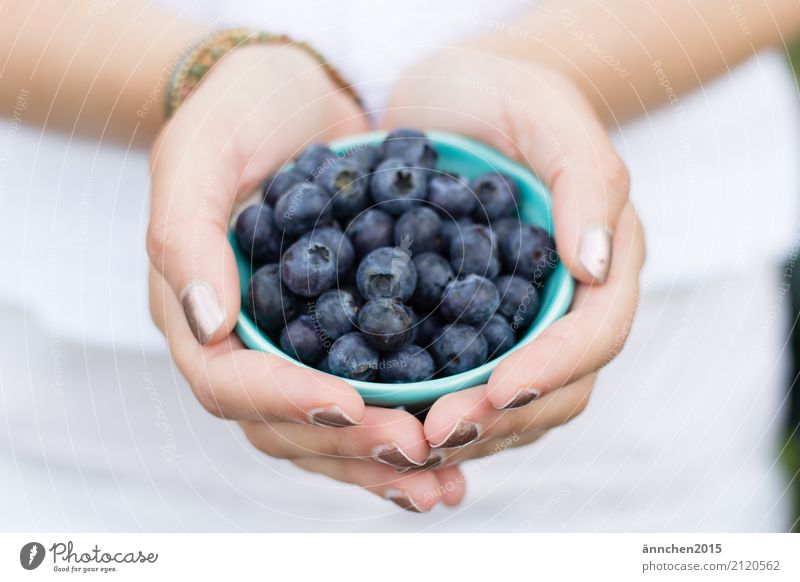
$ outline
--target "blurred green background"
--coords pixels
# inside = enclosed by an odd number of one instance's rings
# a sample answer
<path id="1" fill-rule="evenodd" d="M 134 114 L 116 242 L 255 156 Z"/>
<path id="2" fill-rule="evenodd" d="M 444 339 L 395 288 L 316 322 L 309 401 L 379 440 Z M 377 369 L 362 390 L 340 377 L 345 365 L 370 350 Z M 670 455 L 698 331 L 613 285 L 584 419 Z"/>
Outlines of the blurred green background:
<path id="1" fill-rule="evenodd" d="M 793 302 L 793 321 L 791 342 L 792 342 L 794 361 L 794 372 L 793 377 L 788 379 L 790 383 L 790 404 L 791 412 L 787 428 L 786 444 L 782 453 L 789 476 L 792 480 L 795 512 L 794 525 L 793 530 L 800 533 L 800 332 L 797 328 L 800 321 L 800 284 L 792 280 L 791 287 Z M 800 41 L 789 49 L 789 57 L 800 85 Z"/>

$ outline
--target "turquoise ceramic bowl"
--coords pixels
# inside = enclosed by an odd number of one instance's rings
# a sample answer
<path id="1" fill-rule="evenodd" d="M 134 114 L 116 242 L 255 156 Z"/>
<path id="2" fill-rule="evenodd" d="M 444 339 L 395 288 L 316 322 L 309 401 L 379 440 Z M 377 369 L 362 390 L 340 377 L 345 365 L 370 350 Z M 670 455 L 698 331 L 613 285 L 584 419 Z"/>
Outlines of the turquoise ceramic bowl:
<path id="1" fill-rule="evenodd" d="M 446 394 L 485 383 L 498 363 L 519 347 L 530 342 L 548 326 L 566 313 L 571 303 L 574 290 L 574 281 L 563 264 L 559 263 L 545 284 L 537 317 L 513 349 L 475 369 L 453 376 L 416 383 L 392 384 L 345 380 L 354 386 L 368 404 L 388 406 L 418 405 L 429 403 Z M 439 154 L 438 168 L 472 178 L 489 171 L 500 171 L 515 178 L 521 189 L 521 217 L 523 221 L 552 230 L 550 193 L 534 173 L 493 149 L 470 139 L 447 133 L 431 131 L 426 133 L 436 146 Z M 237 332 L 245 345 L 252 349 L 263 351 L 292 361 L 303 366 L 284 352 L 259 330 L 243 308 L 238 319 Z M 336 151 L 344 151 L 360 144 L 381 142 L 386 135 L 382 131 L 351 136 L 330 145 Z M 238 249 L 235 238 L 230 236 L 237 260 L 241 287 L 244 295 L 251 275 L 250 259 Z"/>

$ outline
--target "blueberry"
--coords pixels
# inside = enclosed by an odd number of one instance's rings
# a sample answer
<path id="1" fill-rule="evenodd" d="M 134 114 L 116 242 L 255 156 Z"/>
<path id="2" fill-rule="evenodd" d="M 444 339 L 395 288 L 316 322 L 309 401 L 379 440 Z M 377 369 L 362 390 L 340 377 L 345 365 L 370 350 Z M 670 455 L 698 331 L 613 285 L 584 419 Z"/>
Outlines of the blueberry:
<path id="1" fill-rule="evenodd" d="M 417 272 L 417 284 L 411 301 L 414 308 L 426 313 L 438 306 L 445 288 L 455 277 L 449 263 L 440 255 L 430 252 L 425 252 L 414 257 L 413 261 Z"/>
<path id="2" fill-rule="evenodd" d="M 314 180 L 324 171 L 333 164 L 337 157 L 335 153 L 325 145 L 319 144 L 313 144 L 306 149 L 295 159 L 293 169 L 300 174 L 309 179 Z"/>
<path id="3" fill-rule="evenodd" d="M 518 275 L 530 281 L 541 284 L 548 275 L 554 270 L 558 260 L 558 256 L 554 241 L 544 229 L 528 224 L 522 223 L 519 229 L 512 229 L 499 242 L 500 254 L 507 272 Z"/>
<path id="4" fill-rule="evenodd" d="M 413 334 L 413 311 L 396 299 L 379 298 L 370 300 L 359 310 L 358 322 L 359 328 L 371 345 L 380 350 L 391 350 L 396 349 L 409 342 Z"/>
<path id="5" fill-rule="evenodd" d="M 440 252 L 442 245 L 442 237 L 441 233 L 442 221 L 435 211 L 427 207 L 416 207 L 402 214 L 396 221 L 394 231 L 394 241 L 395 245 L 415 253 L 427 251 Z"/>
<path id="6" fill-rule="evenodd" d="M 362 257 L 379 248 L 393 245 L 395 219 L 384 211 L 374 208 L 365 211 L 356 217 L 349 225 L 346 230 L 358 257 Z"/>
<path id="7" fill-rule="evenodd" d="M 453 268 L 458 274 L 476 274 L 490 278 L 496 277 L 500 271 L 500 259 L 496 241 L 489 227 L 481 225 L 471 225 L 462 229 L 459 236 L 454 236 L 450 242 L 450 261 Z"/>
<path id="8" fill-rule="evenodd" d="M 379 364 L 379 353 L 368 343 L 363 335 L 356 332 L 352 332 L 345 335 L 336 340 L 331 347 L 328 358 L 328 365 L 332 374 L 350 379 L 365 381 L 369 380 L 374 376 Z"/>
<path id="9" fill-rule="evenodd" d="M 359 305 L 355 297 L 349 292 L 339 289 L 332 289 L 322 294 L 316 301 L 311 316 L 323 336 L 335 340 L 353 330 L 356 324 Z"/>
<path id="10" fill-rule="evenodd" d="M 290 170 L 273 173 L 264 183 L 262 192 L 262 196 L 265 203 L 274 208 L 280 197 L 293 187 L 305 181 L 305 176 L 297 171 Z"/>
<path id="11" fill-rule="evenodd" d="M 486 341 L 488 353 L 488 359 L 500 356 L 514 346 L 516 340 L 514 330 L 507 320 L 499 315 L 493 315 L 481 330 L 481 333 Z"/>
<path id="12" fill-rule="evenodd" d="M 474 214 L 475 218 L 482 222 L 487 222 L 497 220 L 501 218 L 515 216 L 518 211 L 519 188 L 512 177 L 498 172 L 490 172 L 477 177 L 471 184 L 471 188 L 478 200 L 478 205 L 475 209 Z"/>
<path id="13" fill-rule="evenodd" d="M 420 323 L 420 319 L 417 313 L 412 309 L 410 309 L 412 316 L 412 323 L 410 333 L 406 343 L 412 344 L 416 342 L 418 335 L 419 327 Z"/>
<path id="14" fill-rule="evenodd" d="M 456 220 L 449 217 L 444 217 L 442 221 L 442 238 L 445 249 L 448 253 L 451 244 L 453 240 L 463 240 L 463 232 L 465 228 L 474 224 L 474 222 L 469 218 L 460 218 Z"/>
<path id="15" fill-rule="evenodd" d="M 334 251 L 334 259 L 336 263 L 339 280 L 343 281 L 348 277 L 354 266 L 355 262 L 355 252 L 351 242 L 340 230 L 334 227 L 328 226 L 327 227 L 317 228 L 303 235 L 298 241 L 313 242 L 319 242 L 326 245 Z"/>
<path id="16" fill-rule="evenodd" d="M 369 179 L 366 171 L 361 168 L 356 161 L 348 158 L 344 158 L 336 161 L 318 177 L 317 182 L 332 198 L 332 214 L 338 220 L 347 222 L 369 206 L 371 201 L 368 189 Z"/>
<path id="17" fill-rule="evenodd" d="M 255 204 L 244 209 L 238 217 L 235 226 L 235 231 L 240 249 L 252 259 L 253 263 L 260 264 L 277 261 L 280 256 L 282 237 L 280 232 L 276 226 L 272 209 L 263 204 Z"/>
<path id="18" fill-rule="evenodd" d="M 334 286 L 337 277 L 336 258 L 335 252 L 327 245 L 319 241 L 311 242 L 300 240 L 291 245 L 286 251 L 281 260 L 280 266 L 282 281 L 290 290 L 305 297 L 315 297 Z"/>
<path id="19" fill-rule="evenodd" d="M 494 281 L 500 295 L 500 304 L 498 311 L 512 326 L 515 330 L 527 328 L 532 323 L 539 309 L 540 301 L 537 286 L 516 275 L 504 275 L 499 277 Z"/>
<path id="20" fill-rule="evenodd" d="M 418 382 L 431 379 L 435 372 L 435 365 L 433 359 L 427 351 L 416 345 L 411 344 L 390 352 L 383 353 L 378 366 L 378 380 L 387 383 L 399 383 Z"/>
<path id="21" fill-rule="evenodd" d="M 345 157 L 354 161 L 365 173 L 371 173 L 380 162 L 381 156 L 380 146 L 371 144 L 360 144 L 345 152 Z"/>
<path id="22" fill-rule="evenodd" d="M 325 349 L 322 340 L 310 316 L 302 315 L 286 326 L 280 334 L 280 343 L 282 350 L 291 356 L 306 364 L 315 365 L 325 357 Z"/>
<path id="23" fill-rule="evenodd" d="M 321 360 L 319 364 L 317 364 L 317 369 L 328 374 L 332 374 L 330 367 L 330 359 L 328 355 Z"/>
<path id="24" fill-rule="evenodd" d="M 304 182 L 293 187 L 279 199 L 275 207 L 275 220 L 277 227 L 290 235 L 299 236 L 312 229 L 327 223 L 331 215 L 331 200 L 327 193 L 315 184 Z"/>
<path id="25" fill-rule="evenodd" d="M 398 216 L 414 207 L 419 205 L 425 200 L 427 193 L 427 179 L 425 171 L 399 159 L 389 159 L 382 162 L 375 170 L 371 177 L 370 186 L 374 202 L 380 204 L 380 208 L 393 215 Z"/>
<path id="26" fill-rule="evenodd" d="M 521 222 L 516 218 L 507 217 L 498 220 L 491 223 L 490 227 L 495 237 L 499 249 L 500 241 L 502 240 L 506 240 L 512 231 L 521 229 Z"/>
<path id="27" fill-rule="evenodd" d="M 461 279 L 453 281 L 447 285 L 441 300 L 440 312 L 443 318 L 448 321 L 465 323 L 480 326 L 486 323 L 498 308 L 500 301 L 498 290 L 492 282 L 486 278 L 471 274 Z"/>
<path id="28" fill-rule="evenodd" d="M 472 326 L 461 324 L 453 324 L 446 327 L 433 343 L 431 350 L 441 375 L 446 376 L 457 374 L 473 369 L 485 363 L 488 355 L 488 350 L 485 338 Z"/>
<path id="29" fill-rule="evenodd" d="M 278 264 L 268 264 L 254 272 L 249 283 L 246 304 L 248 312 L 258 327 L 268 332 L 276 332 L 301 313 L 301 305 L 297 298 L 281 283 L 280 269 Z"/>
<path id="30" fill-rule="evenodd" d="M 416 334 L 415 343 L 424 347 L 430 346 L 437 336 L 441 333 L 444 323 L 436 312 L 423 315 L 415 325 Z"/>
<path id="31" fill-rule="evenodd" d="M 417 271 L 409 252 L 397 247 L 383 247 L 371 252 L 361 261 L 356 274 L 356 283 L 361 294 L 365 299 L 382 298 L 398 298 L 405 301 L 411 297 L 417 285 Z"/>
<path id="32" fill-rule="evenodd" d="M 383 159 L 398 158 L 416 167 L 430 169 L 435 167 L 438 155 L 433 145 L 423 132 L 416 130 L 403 128 L 395 130 L 388 134 L 381 146 L 381 154 Z"/>
<path id="33" fill-rule="evenodd" d="M 428 200 L 439 213 L 454 219 L 470 216 L 478 201 L 463 177 L 441 173 L 432 177 L 429 183 L 428 192 Z"/>

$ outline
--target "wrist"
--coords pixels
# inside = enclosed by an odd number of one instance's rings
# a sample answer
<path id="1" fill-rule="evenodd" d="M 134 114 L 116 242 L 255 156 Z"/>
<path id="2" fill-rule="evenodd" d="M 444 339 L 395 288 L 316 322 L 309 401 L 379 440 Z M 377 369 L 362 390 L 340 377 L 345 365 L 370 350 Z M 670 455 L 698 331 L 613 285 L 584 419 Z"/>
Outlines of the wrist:
<path id="1" fill-rule="evenodd" d="M 165 114 L 168 119 L 212 71 L 223 65 L 222 61 L 234 62 L 250 60 L 252 66 L 262 66 L 262 61 L 279 69 L 279 73 L 293 75 L 298 78 L 306 77 L 312 80 L 326 77 L 333 91 L 344 93 L 360 107 L 360 100 L 352 88 L 326 59 L 305 42 L 292 40 L 286 35 L 278 35 L 263 31 L 240 28 L 218 31 L 194 43 L 187 49 L 175 68 L 168 84 L 165 105 Z M 265 80 L 273 80 L 274 76 L 266 76 Z M 286 78 L 280 74 L 276 78 Z M 290 68 L 281 70 L 281 66 Z"/>

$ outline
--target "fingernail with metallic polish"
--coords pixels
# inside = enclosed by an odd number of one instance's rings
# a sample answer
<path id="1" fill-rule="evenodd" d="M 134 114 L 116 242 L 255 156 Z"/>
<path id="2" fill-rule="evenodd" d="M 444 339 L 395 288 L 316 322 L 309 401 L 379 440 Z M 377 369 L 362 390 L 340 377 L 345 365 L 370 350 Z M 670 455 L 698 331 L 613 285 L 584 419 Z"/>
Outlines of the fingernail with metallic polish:
<path id="1" fill-rule="evenodd" d="M 414 501 L 408 493 L 399 489 L 389 489 L 384 492 L 383 497 L 388 500 L 396 504 L 402 508 L 411 512 L 422 513 L 424 512 Z"/>
<path id="2" fill-rule="evenodd" d="M 444 463 L 446 456 L 445 451 L 436 449 L 431 451 L 424 464 L 417 466 L 396 469 L 398 473 L 404 473 L 413 469 L 416 470 L 427 470 L 435 468 Z"/>
<path id="3" fill-rule="evenodd" d="M 519 408 L 525 406 L 538 398 L 540 394 L 538 390 L 530 388 L 522 388 L 508 401 L 501 406 L 496 407 L 501 410 L 506 410 Z"/>
<path id="4" fill-rule="evenodd" d="M 401 469 L 416 467 L 421 467 L 424 463 L 419 463 L 410 458 L 394 441 L 389 443 L 375 447 L 372 452 L 372 457 L 377 461 Z"/>
<path id="5" fill-rule="evenodd" d="M 186 318 L 192 332 L 201 345 L 205 345 L 224 322 L 224 315 L 216 292 L 211 285 L 203 281 L 198 281 L 189 285 L 182 294 L 181 301 Z"/>
<path id="6" fill-rule="evenodd" d="M 601 283 L 605 282 L 609 271 L 611 259 L 611 247 L 612 235 L 605 227 L 599 226 L 594 226 L 586 229 L 583 233 L 581 238 L 579 254 L 579 260 L 583 266 L 595 280 Z"/>
<path id="7" fill-rule="evenodd" d="M 442 441 L 437 444 L 430 444 L 435 448 L 456 448 L 464 446 L 474 441 L 479 437 L 481 430 L 481 426 L 475 423 L 461 419 L 453 427 L 446 437 Z"/>
<path id="8" fill-rule="evenodd" d="M 337 404 L 326 408 L 318 408 L 310 410 L 308 414 L 309 422 L 316 425 L 326 427 L 334 427 L 334 428 L 355 426 L 361 423 L 357 421 L 344 412 Z"/>

